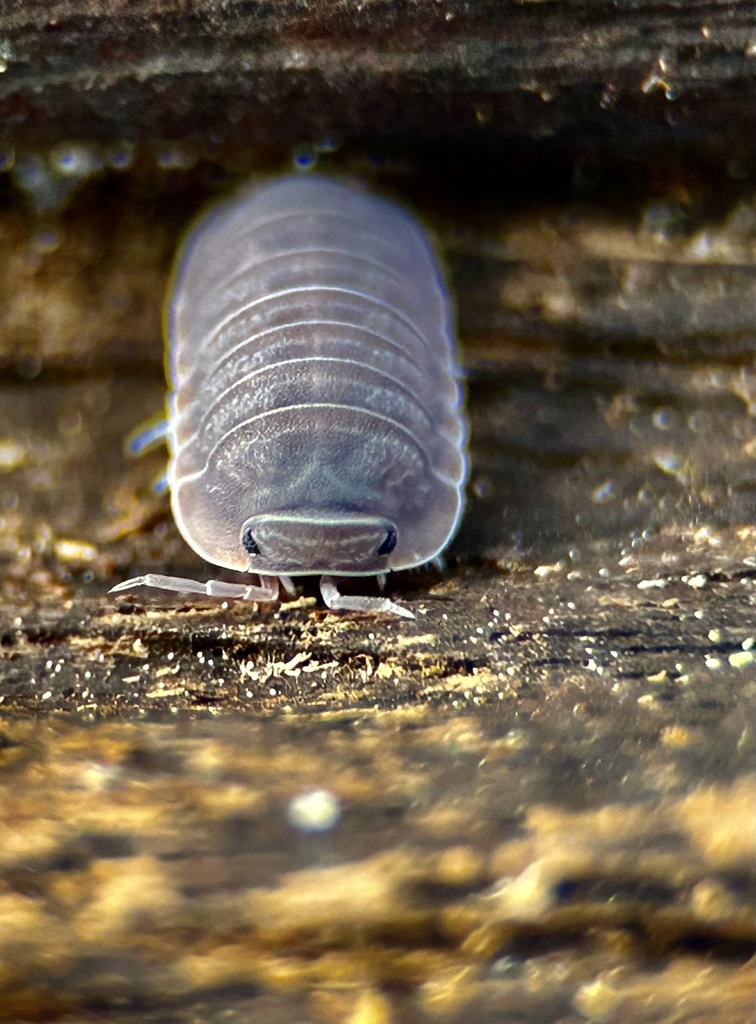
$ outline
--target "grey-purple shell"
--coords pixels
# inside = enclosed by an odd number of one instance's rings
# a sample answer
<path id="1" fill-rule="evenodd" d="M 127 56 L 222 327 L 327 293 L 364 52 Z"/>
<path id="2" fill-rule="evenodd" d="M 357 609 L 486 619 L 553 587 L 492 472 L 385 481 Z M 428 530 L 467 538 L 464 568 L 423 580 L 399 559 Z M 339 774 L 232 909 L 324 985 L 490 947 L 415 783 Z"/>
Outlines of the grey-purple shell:
<path id="1" fill-rule="evenodd" d="M 170 485 L 173 514 L 184 539 L 207 561 L 232 569 L 275 576 L 310 574 L 368 575 L 420 565 L 436 557 L 447 545 L 459 521 L 466 468 L 465 436 L 447 293 L 431 246 L 417 223 L 397 206 L 339 182 L 315 176 L 294 176 L 239 194 L 201 218 L 190 232 L 177 261 L 166 311 L 172 393 L 169 400 Z"/>

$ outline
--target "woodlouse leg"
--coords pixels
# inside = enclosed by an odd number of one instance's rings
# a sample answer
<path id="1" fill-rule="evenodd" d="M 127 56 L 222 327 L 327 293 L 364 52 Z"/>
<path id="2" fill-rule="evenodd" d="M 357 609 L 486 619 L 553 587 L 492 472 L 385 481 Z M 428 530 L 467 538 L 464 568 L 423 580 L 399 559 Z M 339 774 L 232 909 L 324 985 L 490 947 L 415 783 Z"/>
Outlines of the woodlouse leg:
<path id="1" fill-rule="evenodd" d="M 236 598 L 249 601 L 274 602 L 279 599 L 279 581 L 278 577 L 259 575 L 260 584 L 256 586 L 250 585 L 228 583 L 223 581 L 213 580 L 208 581 L 206 585 L 206 591 L 209 596 L 224 598 Z"/>
<path id="2" fill-rule="evenodd" d="M 124 581 L 111 588 L 110 593 L 129 590 L 142 586 L 171 591 L 182 594 L 196 594 L 219 598 L 227 598 L 266 602 L 277 601 L 279 594 L 279 583 L 276 577 L 260 576 L 260 586 L 228 583 L 216 580 L 211 580 L 204 583 L 191 579 L 153 574 L 147 574 Z"/>
<path id="3" fill-rule="evenodd" d="M 154 494 L 162 496 L 168 493 L 169 487 L 167 471 L 164 471 L 154 478 L 151 484 L 151 489 Z"/>
<path id="4" fill-rule="evenodd" d="M 142 423 L 130 433 L 125 442 L 125 449 L 128 456 L 134 458 L 140 457 L 165 443 L 168 432 L 168 421 L 162 413 L 159 417 L 154 417 L 147 421 Z"/>
<path id="5" fill-rule="evenodd" d="M 288 595 L 295 597 L 297 596 L 297 592 L 296 587 L 291 577 L 287 576 L 281 576 L 278 578 L 281 585 Z"/>
<path id="6" fill-rule="evenodd" d="M 385 598 L 344 595 L 339 593 L 336 577 L 322 576 L 320 582 L 320 588 L 323 599 L 327 607 L 333 611 L 352 611 L 389 614 L 414 619 L 414 614 L 408 609 Z"/>

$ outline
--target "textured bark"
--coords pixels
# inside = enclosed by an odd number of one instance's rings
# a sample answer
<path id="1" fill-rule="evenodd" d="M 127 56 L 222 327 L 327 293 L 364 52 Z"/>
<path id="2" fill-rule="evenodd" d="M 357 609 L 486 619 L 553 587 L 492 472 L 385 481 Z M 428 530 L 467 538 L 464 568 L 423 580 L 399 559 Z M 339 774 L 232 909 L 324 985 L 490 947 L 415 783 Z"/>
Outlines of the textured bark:
<path id="1" fill-rule="evenodd" d="M 118 2 L 24 0 L 6 5 L 0 13 L 0 47 L 6 69 L 0 81 L 0 114 L 5 134 L 17 139 L 47 142 L 53 137 L 111 140 L 161 137 L 240 142 L 266 147 L 328 137 L 392 138 L 505 136 L 560 137 L 572 144 L 620 146 L 716 136 L 734 142 L 754 123 L 754 62 L 756 58 L 756 12 L 748 0 L 606 2 L 493 3 L 375 0 L 360 4 L 205 0 L 191 4 L 165 0 Z"/>

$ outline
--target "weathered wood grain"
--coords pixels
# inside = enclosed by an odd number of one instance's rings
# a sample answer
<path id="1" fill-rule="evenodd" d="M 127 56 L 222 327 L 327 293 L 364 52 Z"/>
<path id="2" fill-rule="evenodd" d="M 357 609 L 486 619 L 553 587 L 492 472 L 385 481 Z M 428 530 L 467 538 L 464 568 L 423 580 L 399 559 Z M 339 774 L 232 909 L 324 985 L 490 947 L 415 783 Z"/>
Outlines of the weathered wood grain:
<path id="1" fill-rule="evenodd" d="M 756 13 L 748 0 L 580 2 L 504 3 L 373 0 L 357 4 L 328 0 L 315 3 L 205 0 L 191 5 L 170 0 L 104 3 L 91 0 L 7 4 L 0 13 L 0 52 L 5 70 L 0 79 L 0 115 L 5 136 L 48 143 L 51 138 L 197 137 L 217 142 L 230 137 L 256 146 L 293 145 L 307 139 L 338 136 L 369 138 L 434 137 L 561 137 L 569 144 L 631 148 L 639 138 L 667 145 L 673 138 L 737 138 L 753 121 Z"/>
<path id="2" fill-rule="evenodd" d="M 752 1017 L 756 508 L 756 208 L 753 139 L 756 15 L 751 2 L 467 3 L 41 2 L 0 7 L 0 347 L 0 1018 L 14 1020 L 406 1024 L 609 1019 L 631 1024 L 746 1024 Z M 149 485 L 165 458 L 125 459 L 123 437 L 163 402 L 160 306 L 171 256 L 191 215 L 246 175 L 291 168 L 292 147 L 326 172 L 354 174 L 413 208 L 440 240 L 457 301 L 471 429 L 468 512 L 445 570 L 392 576 L 388 590 L 418 614 L 414 623 L 328 615 L 311 589 L 282 609 L 104 593 L 133 570 L 202 574 Z M 291 825 L 290 800 L 314 788 L 328 790 L 341 822 L 314 836 Z"/>

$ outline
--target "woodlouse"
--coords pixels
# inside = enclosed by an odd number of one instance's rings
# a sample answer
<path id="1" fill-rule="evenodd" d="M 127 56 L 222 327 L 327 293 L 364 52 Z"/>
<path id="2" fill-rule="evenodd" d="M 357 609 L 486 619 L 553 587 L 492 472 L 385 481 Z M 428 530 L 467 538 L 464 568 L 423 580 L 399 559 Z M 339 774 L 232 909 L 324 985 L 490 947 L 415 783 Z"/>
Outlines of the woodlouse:
<path id="1" fill-rule="evenodd" d="M 197 581 L 151 574 L 128 580 L 112 589 L 124 590 L 143 585 L 182 592 L 265 601 L 277 600 L 280 582 L 292 592 L 294 575 L 320 574 L 322 596 L 330 609 L 387 612 L 413 617 L 409 611 L 386 599 L 341 595 L 336 584 L 339 577 L 379 575 L 420 565 L 436 558 L 452 537 L 461 515 L 466 467 L 465 436 L 448 298 L 436 258 L 420 226 L 403 210 L 354 186 L 315 176 L 291 176 L 241 193 L 202 216 L 187 237 L 176 263 L 165 309 L 171 392 L 168 399 L 169 483 L 174 520 L 187 543 L 210 563 L 259 575 L 259 586 Z"/>

